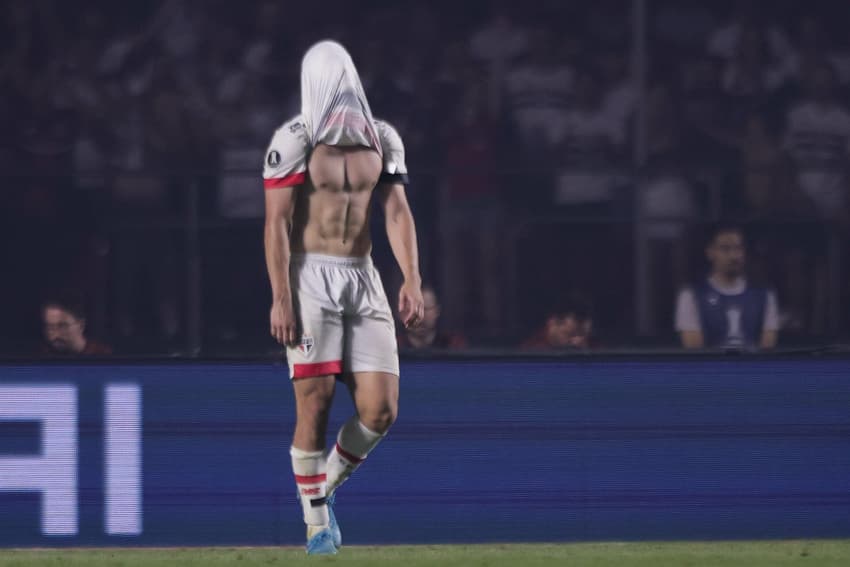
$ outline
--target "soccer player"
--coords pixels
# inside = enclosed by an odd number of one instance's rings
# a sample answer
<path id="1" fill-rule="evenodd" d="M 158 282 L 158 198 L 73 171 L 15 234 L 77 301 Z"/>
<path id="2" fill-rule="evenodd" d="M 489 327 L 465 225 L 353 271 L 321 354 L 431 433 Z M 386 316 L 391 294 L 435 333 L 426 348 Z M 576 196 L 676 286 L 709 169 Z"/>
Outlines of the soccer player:
<path id="1" fill-rule="evenodd" d="M 375 191 L 384 210 L 389 243 L 405 278 L 399 293 L 399 316 L 406 327 L 418 325 L 424 314 L 414 221 L 404 192 L 407 176 L 403 143 L 391 125 L 374 119 L 352 59 L 340 44 L 326 40 L 311 47 L 303 57 L 301 83 L 302 112 L 276 131 L 267 152 L 264 173 L 266 204 L 265 245 L 267 266 L 273 294 L 270 316 L 271 334 L 285 346 L 296 400 L 296 426 L 290 454 L 307 528 L 308 554 L 335 554 L 342 539 L 332 511 L 334 493 L 383 438 L 398 413 L 399 370 L 394 322 L 380 278 L 372 263 L 369 225 L 371 196 Z M 337 376 L 350 390 L 357 413 L 338 431 L 336 444 L 328 453 L 324 452 L 327 423 Z"/>

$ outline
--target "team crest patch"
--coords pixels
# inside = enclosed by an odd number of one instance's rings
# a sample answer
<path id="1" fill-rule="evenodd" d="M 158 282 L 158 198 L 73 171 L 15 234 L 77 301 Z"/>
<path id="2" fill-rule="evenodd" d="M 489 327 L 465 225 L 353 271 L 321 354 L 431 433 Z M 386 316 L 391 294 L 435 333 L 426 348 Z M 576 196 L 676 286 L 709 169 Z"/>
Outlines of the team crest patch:
<path id="1" fill-rule="evenodd" d="M 267 164 L 271 167 L 275 167 L 279 165 L 281 161 L 281 157 L 278 151 L 273 150 L 268 153 L 267 159 Z"/>
<path id="2" fill-rule="evenodd" d="M 313 349 L 314 345 L 314 338 L 308 335 L 303 335 L 297 348 L 305 355 L 309 355 Z"/>

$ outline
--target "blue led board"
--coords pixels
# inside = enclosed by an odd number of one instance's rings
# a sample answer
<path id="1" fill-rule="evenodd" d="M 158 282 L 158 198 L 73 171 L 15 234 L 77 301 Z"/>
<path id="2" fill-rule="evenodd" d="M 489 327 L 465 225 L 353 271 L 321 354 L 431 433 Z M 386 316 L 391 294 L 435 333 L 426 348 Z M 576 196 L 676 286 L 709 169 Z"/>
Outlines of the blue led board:
<path id="1" fill-rule="evenodd" d="M 850 537 L 850 359 L 741 360 L 694 360 L 420 361 L 403 363 L 400 416 L 390 434 L 338 494 L 337 512 L 347 543 L 625 540 Z M 63 545 L 252 545 L 301 544 L 304 536 L 288 455 L 294 417 L 294 402 L 285 366 L 268 363 L 168 364 L 0 365 L 0 546 Z M 330 435 L 354 410 L 343 387 L 338 388 Z"/>

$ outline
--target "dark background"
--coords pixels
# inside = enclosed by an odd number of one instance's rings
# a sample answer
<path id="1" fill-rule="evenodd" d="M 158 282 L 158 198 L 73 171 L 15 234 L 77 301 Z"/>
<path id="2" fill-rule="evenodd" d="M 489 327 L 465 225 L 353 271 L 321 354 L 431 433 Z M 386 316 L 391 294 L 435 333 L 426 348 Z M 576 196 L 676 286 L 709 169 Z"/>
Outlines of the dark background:
<path id="1" fill-rule="evenodd" d="M 510 350 L 531 333 L 557 298 L 577 291 L 592 301 L 598 342 L 609 348 L 675 345 L 672 317 L 676 289 L 704 272 L 704 229 L 719 220 L 740 221 L 748 231 L 750 276 L 777 289 L 781 312 L 781 346 L 839 343 L 850 334 L 847 235 L 847 94 L 850 83 L 850 13 L 843 2 L 661 0 L 545 2 L 342 2 L 227 1 L 169 0 L 133 3 L 6 0 L 0 4 L 0 352 L 11 356 L 37 352 L 40 339 L 39 304 L 55 290 L 73 289 L 85 297 L 90 333 L 126 353 L 263 353 L 278 349 L 267 333 L 269 294 L 262 251 L 262 158 L 274 129 L 299 110 L 299 63 L 306 48 L 319 39 L 335 38 L 352 52 L 375 114 L 395 125 L 405 142 L 425 280 L 435 285 L 444 308 L 444 326 L 465 334 L 473 346 Z M 812 139 L 788 141 L 788 115 L 809 95 L 813 75 L 825 64 L 834 72 L 834 121 L 814 126 Z M 400 282 L 379 221 L 374 254 L 391 296 Z M 834 179 L 832 197 L 816 196 L 799 173 L 805 169 Z M 565 198 L 564 187 L 577 189 L 581 200 Z"/>

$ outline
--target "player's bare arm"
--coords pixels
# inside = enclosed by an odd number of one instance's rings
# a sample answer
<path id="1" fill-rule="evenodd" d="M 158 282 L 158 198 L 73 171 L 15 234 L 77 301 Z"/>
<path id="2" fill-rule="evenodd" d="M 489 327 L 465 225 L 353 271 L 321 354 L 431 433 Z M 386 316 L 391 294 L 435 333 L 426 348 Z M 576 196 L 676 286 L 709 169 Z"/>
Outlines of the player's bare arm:
<path id="1" fill-rule="evenodd" d="M 383 183 L 378 188 L 379 196 L 386 220 L 386 229 L 391 248 L 404 277 L 404 282 L 399 292 L 399 315 L 406 328 L 418 325 L 424 315 L 424 302 L 421 290 L 421 278 L 419 268 L 418 251 L 414 220 L 402 183 Z"/>
<path id="2" fill-rule="evenodd" d="M 293 345 L 297 342 L 296 322 L 293 306 L 289 275 L 290 251 L 290 236 L 295 208 L 297 187 L 286 187 L 265 192 L 265 206 L 266 210 L 264 238 L 266 262 L 272 289 L 273 300 L 270 312 L 270 333 L 280 344 Z"/>

